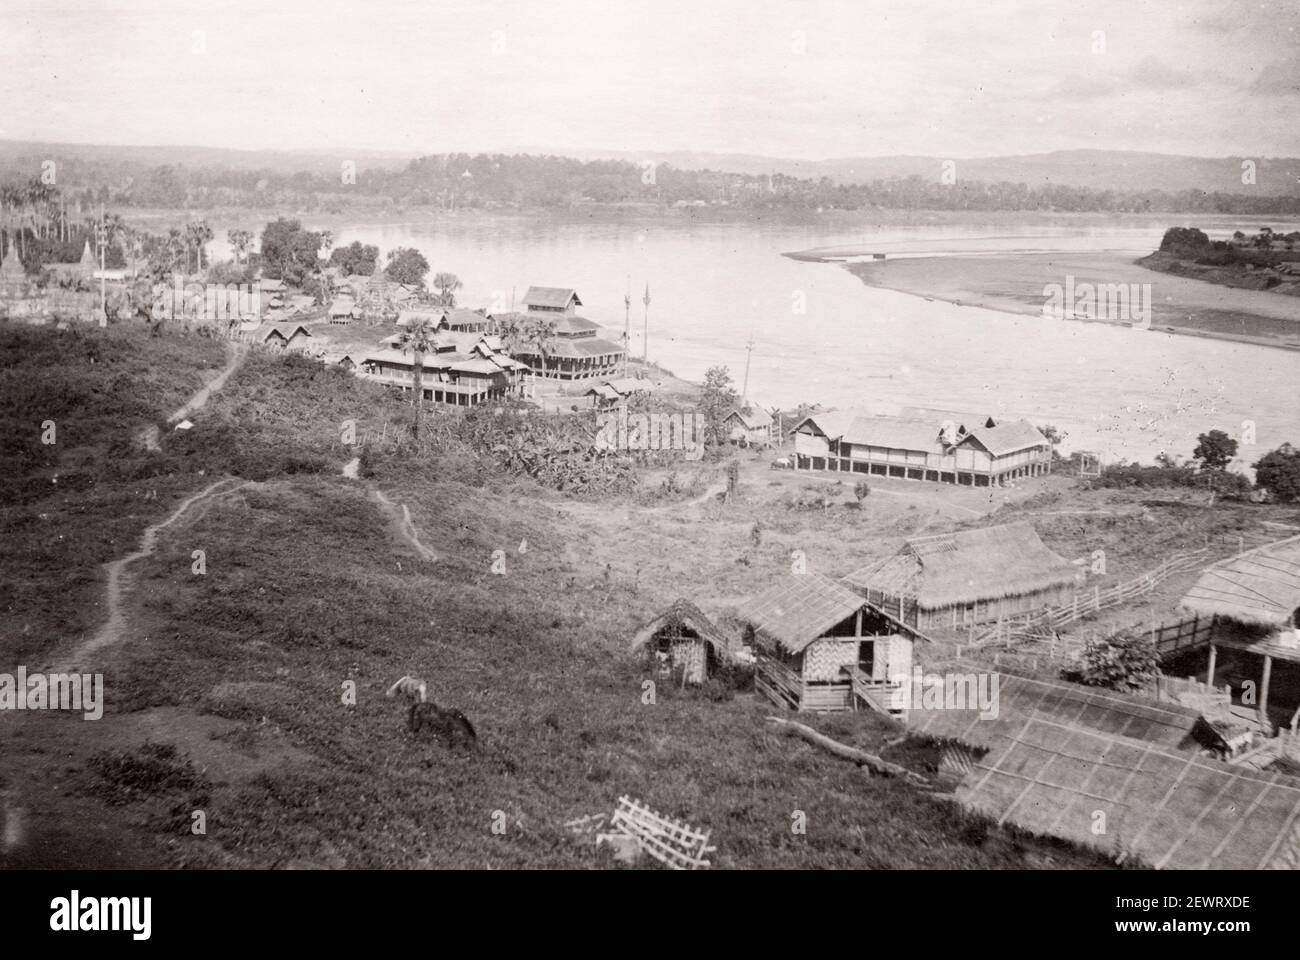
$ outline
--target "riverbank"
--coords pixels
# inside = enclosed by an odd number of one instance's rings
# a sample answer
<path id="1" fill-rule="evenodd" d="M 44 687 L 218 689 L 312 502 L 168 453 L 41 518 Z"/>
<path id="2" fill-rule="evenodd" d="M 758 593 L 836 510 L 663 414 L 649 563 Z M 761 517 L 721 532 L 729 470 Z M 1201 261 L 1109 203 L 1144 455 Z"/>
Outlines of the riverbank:
<path id="1" fill-rule="evenodd" d="M 1198 280 L 1151 271 L 1120 252 L 1053 252 L 898 258 L 847 263 L 843 266 L 866 284 L 928 299 L 1022 315 L 1042 316 L 1047 298 L 1044 289 L 1053 284 L 1065 287 L 1070 276 L 1075 284 L 1127 284 L 1150 285 L 1150 331 L 1234 341 L 1290 350 L 1300 350 L 1300 300 L 1266 292 L 1224 287 Z"/>

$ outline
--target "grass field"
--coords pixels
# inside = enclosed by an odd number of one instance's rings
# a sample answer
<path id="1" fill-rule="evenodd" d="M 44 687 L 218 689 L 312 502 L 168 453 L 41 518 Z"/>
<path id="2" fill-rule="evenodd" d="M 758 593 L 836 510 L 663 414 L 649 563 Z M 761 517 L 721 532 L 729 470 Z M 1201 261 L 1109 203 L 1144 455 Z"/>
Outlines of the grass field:
<path id="1" fill-rule="evenodd" d="M 716 462 L 642 471 L 641 491 L 611 499 L 576 499 L 498 474 L 457 446 L 377 448 L 372 481 L 340 476 L 355 450 L 340 443 L 339 424 L 353 418 L 360 428 L 410 419 L 410 408 L 376 387 L 313 363 L 254 352 L 195 419 L 193 431 L 164 433 L 160 451 L 139 450 L 129 439 L 180 403 L 225 361 L 219 343 L 126 330 L 68 332 L 0 328 L 7 424 L 3 604 L 0 616 L 3 662 L 33 668 L 71 648 L 103 618 L 101 563 L 135 550 L 141 531 L 218 478 L 237 477 L 243 485 L 185 514 L 129 572 L 123 637 L 81 668 L 103 670 L 109 708 L 98 723 L 46 712 L 0 716 L 5 761 L 0 788 L 28 811 L 26 842 L 0 856 L 3 866 L 602 867 L 610 862 L 563 828 L 566 819 L 610 811 L 623 793 L 711 832 L 720 868 L 941 868 L 1108 867 L 1104 857 L 998 828 L 897 780 L 874 778 L 764 724 L 773 709 L 737 683 L 684 692 L 661 682 L 645 703 L 645 670 L 625 652 L 635 626 L 680 594 L 721 615 L 790 570 L 791 550 L 804 550 L 810 568 L 837 575 L 895 549 L 906 535 L 1030 514 L 1051 546 L 1071 557 L 1106 548 L 1114 577 L 1138 571 L 1180 543 L 1298 517 L 1295 508 L 1147 506 L 1125 491 L 1078 491 L 1067 478 L 990 493 L 880 480 L 860 510 L 835 478 L 768 470 L 769 458 L 743 454 L 739 494 L 725 505 L 711 495 L 723 473 Z M 382 693 L 401 674 L 424 676 L 437 703 L 462 709 L 479 731 L 480 750 L 463 755 L 408 734 L 402 705 Z M 932 776 L 935 753 L 871 714 L 811 718 L 826 733 Z M 417 555 L 372 492 L 406 506 L 434 561 Z M 808 512 L 784 505 L 810 484 L 834 491 L 836 506 Z M 39 446 L 39 424 L 58 418 L 61 440 L 52 450 Z M 195 810 L 204 813 L 206 834 L 191 833 Z M 194 574 L 194 550 L 204 550 L 205 573 Z M 673 471 L 676 492 L 657 493 Z M 802 811 L 807 832 L 791 830 Z"/>

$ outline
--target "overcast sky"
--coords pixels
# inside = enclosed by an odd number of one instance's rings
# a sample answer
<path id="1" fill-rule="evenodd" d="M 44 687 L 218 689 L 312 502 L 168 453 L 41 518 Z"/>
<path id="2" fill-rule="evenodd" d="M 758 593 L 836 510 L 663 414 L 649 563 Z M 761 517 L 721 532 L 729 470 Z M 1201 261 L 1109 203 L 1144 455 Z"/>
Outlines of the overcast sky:
<path id="1" fill-rule="evenodd" d="M 719 151 L 802 158 L 918 154 L 961 158 L 1088 147 L 1221 156 L 1300 156 L 1300 0 L 804 0 L 654 0 L 647 2 L 380 0 L 6 0 L 0 12 L 0 138 L 95 143 L 479 152 L 516 148 Z"/>

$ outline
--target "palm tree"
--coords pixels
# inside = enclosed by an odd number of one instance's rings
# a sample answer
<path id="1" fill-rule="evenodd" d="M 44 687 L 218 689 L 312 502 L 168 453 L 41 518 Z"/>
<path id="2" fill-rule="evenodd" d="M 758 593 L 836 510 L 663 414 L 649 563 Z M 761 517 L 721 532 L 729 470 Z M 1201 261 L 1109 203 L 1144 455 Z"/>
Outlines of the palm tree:
<path id="1" fill-rule="evenodd" d="M 185 225 L 185 242 L 187 250 L 192 246 L 195 250 L 195 258 L 196 274 L 202 271 L 203 265 L 203 259 L 204 245 L 213 238 L 213 231 L 206 221 L 201 220 Z M 188 258 L 186 266 L 188 267 Z"/>
<path id="2" fill-rule="evenodd" d="M 544 378 L 547 373 L 547 360 L 549 356 L 549 350 L 556 332 L 556 321 L 547 318 L 534 317 L 528 318 L 524 341 L 534 347 L 541 358 L 541 373 Z"/>
<path id="3" fill-rule="evenodd" d="M 454 273 L 446 272 L 437 272 L 433 279 L 433 284 L 439 291 L 439 297 L 440 305 L 447 308 L 455 307 L 455 291 L 462 288 L 463 284 Z"/>
<path id="4" fill-rule="evenodd" d="M 409 348 L 413 354 L 413 373 L 416 408 L 416 415 L 414 427 L 414 437 L 418 441 L 422 410 L 423 395 L 422 382 L 424 353 L 436 351 L 438 342 L 437 331 L 428 318 L 422 318 L 410 323 L 399 335 L 397 345 L 404 354 Z"/>
<path id="5" fill-rule="evenodd" d="M 237 229 L 228 231 L 227 238 L 235 254 L 236 263 L 242 263 L 246 257 L 252 240 L 252 233 L 246 230 Z"/>

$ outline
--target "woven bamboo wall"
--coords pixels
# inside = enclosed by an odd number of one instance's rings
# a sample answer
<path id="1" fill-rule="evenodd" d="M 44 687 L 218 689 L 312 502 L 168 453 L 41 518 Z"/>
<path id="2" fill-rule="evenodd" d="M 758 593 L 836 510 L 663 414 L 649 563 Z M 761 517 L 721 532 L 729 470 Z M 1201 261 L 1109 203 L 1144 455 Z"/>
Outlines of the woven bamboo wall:
<path id="1" fill-rule="evenodd" d="M 856 664 L 858 656 L 858 644 L 857 640 L 824 639 L 815 641 L 805 649 L 802 675 L 804 682 L 817 682 L 843 680 L 840 671 L 843 666 Z"/>

